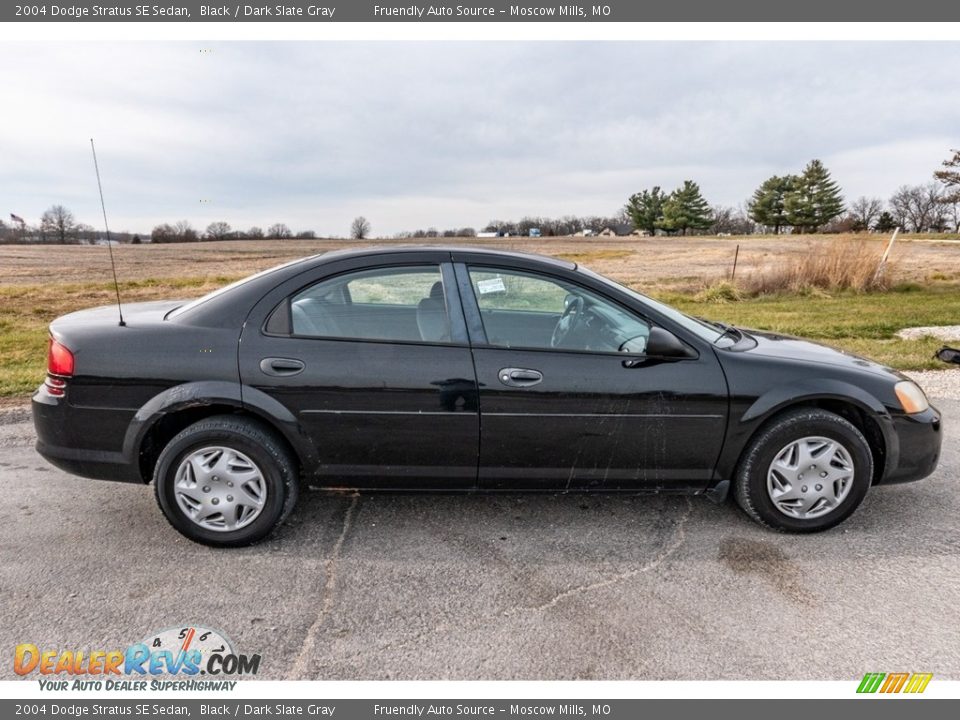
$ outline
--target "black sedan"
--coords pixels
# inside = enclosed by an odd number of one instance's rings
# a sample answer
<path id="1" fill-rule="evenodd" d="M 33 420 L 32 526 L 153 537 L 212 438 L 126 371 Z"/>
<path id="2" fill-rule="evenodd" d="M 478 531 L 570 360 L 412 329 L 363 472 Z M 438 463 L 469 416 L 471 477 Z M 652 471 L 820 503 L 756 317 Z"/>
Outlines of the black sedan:
<path id="1" fill-rule="evenodd" d="M 803 340 L 700 321 L 562 259 L 480 249 L 398 247 L 326 253 L 265 271 L 194 301 L 128 304 L 120 326 L 115 306 L 72 313 L 51 323 L 47 378 L 32 400 L 39 452 L 56 466 L 82 476 L 148 484 L 152 479 L 160 507 L 174 527 L 193 540 L 222 547 L 254 543 L 270 533 L 293 509 L 301 482 L 333 488 L 434 491 L 642 491 L 704 494 L 720 502 L 730 493 L 753 520 L 780 531 L 811 532 L 833 527 L 853 513 L 872 485 L 922 479 L 936 468 L 941 444 L 941 418 L 917 385 L 888 367 Z"/>

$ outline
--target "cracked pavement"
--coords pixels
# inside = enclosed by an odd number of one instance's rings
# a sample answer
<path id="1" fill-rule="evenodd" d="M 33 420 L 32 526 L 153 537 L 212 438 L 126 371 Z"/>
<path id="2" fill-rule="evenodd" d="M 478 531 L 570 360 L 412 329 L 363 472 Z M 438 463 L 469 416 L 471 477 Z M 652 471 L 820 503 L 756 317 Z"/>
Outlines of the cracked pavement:
<path id="1" fill-rule="evenodd" d="M 15 643 L 30 642 L 63 649 L 122 647 L 162 628 L 197 622 L 224 631 L 239 652 L 262 654 L 261 679 L 853 679 L 877 668 L 932 672 L 940 678 L 960 679 L 960 575 L 960 422 L 960 401 L 941 400 L 946 434 L 940 469 L 927 481 L 872 490 L 856 515 L 833 531 L 813 536 L 778 535 L 758 527 L 731 504 L 717 506 L 702 498 L 663 496 L 507 495 L 496 496 L 328 494 L 307 490 L 285 527 L 261 545 L 239 550 L 214 550 L 191 543 L 166 525 L 149 488 L 72 478 L 48 465 L 32 450 L 32 427 L 14 412 L 0 428 L 0 651 L 11 654 Z M 11 663 L 0 663 L 0 679 L 13 678 Z"/>

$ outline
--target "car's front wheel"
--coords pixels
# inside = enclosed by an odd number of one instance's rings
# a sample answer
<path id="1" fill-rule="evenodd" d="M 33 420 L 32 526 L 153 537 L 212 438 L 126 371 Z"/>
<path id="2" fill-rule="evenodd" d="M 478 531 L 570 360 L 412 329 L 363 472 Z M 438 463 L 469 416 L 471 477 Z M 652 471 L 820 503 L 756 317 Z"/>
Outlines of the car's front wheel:
<path id="1" fill-rule="evenodd" d="M 160 453 L 154 474 L 155 493 L 159 506 L 173 527 L 191 540 L 212 546 L 231 547 L 253 544 L 268 535 L 291 511 L 297 499 L 297 479 L 294 462 L 285 446 L 272 432 L 247 418 L 232 416 L 215 416 L 194 423 L 175 436 Z"/>
<path id="2" fill-rule="evenodd" d="M 868 442 L 857 427 L 837 414 L 815 408 L 803 408 L 786 413 L 761 431 L 750 443 L 741 459 L 734 482 L 734 496 L 741 508 L 757 522 L 777 530 L 800 533 L 821 531 L 837 525 L 852 514 L 866 495 L 873 478 L 873 456 Z"/>

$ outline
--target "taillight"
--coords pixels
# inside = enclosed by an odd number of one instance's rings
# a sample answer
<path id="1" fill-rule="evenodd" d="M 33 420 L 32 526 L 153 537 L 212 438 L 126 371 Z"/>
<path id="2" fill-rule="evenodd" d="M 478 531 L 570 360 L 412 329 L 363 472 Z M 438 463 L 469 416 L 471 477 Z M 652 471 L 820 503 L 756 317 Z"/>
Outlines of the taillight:
<path id="1" fill-rule="evenodd" d="M 48 375 L 45 382 L 48 391 L 51 395 L 62 396 L 66 385 L 66 378 L 72 377 L 74 370 L 74 355 L 68 348 L 51 337 L 48 346 Z"/>

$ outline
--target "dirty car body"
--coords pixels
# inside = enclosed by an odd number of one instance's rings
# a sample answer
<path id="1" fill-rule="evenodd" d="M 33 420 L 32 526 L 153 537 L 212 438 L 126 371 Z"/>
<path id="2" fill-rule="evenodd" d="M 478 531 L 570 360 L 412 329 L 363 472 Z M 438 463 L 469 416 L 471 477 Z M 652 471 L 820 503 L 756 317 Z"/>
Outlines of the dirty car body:
<path id="1" fill-rule="evenodd" d="M 887 367 L 807 341 L 697 320 L 567 261 L 531 255 L 464 248 L 391 248 L 332 252 L 276 267 L 194 301 L 124 305 L 125 326 L 118 325 L 115 306 L 79 311 L 52 322 L 48 378 L 32 399 L 38 451 L 54 465 L 79 476 L 156 485 L 159 504 L 176 528 L 195 540 L 216 545 L 250 544 L 268 534 L 291 510 L 299 484 L 364 490 L 665 492 L 703 494 L 722 501 L 731 489 L 748 514 L 771 528 L 804 532 L 829 528 L 851 513 L 871 485 L 922 479 L 935 469 L 941 445 L 940 416 L 911 381 Z"/>

